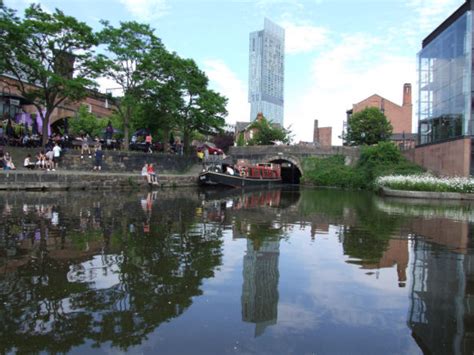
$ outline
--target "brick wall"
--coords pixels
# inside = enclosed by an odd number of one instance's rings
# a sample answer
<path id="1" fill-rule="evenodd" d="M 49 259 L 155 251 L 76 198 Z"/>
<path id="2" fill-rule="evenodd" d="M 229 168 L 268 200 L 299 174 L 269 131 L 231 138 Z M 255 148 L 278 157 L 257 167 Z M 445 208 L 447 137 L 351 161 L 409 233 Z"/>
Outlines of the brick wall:
<path id="1" fill-rule="evenodd" d="M 332 127 L 322 127 L 318 129 L 319 142 L 322 148 L 323 147 L 331 147 L 332 145 Z"/>
<path id="2" fill-rule="evenodd" d="M 447 176 L 463 176 L 468 177 L 470 173 L 471 145 L 471 138 L 462 138 L 455 140 L 434 144 L 419 146 L 404 152 L 404 155 L 413 162 L 438 175 Z"/>
<path id="3" fill-rule="evenodd" d="M 359 112 L 368 107 L 376 107 L 383 111 L 388 120 L 389 120 L 393 127 L 393 133 L 412 133 L 412 112 L 411 89 L 411 84 L 405 84 L 403 88 L 403 105 L 401 106 L 394 103 L 378 95 L 373 95 L 366 99 L 358 103 L 353 105 L 353 113 Z"/>

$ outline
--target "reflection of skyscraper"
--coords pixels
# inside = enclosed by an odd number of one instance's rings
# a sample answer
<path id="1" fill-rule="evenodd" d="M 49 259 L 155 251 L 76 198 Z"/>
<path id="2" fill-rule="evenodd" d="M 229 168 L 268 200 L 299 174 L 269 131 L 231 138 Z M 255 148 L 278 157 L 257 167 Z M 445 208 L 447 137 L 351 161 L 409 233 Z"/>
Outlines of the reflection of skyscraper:
<path id="1" fill-rule="evenodd" d="M 278 287 L 279 273 L 278 269 L 279 253 L 279 241 L 263 241 L 257 251 L 252 240 L 247 239 L 247 252 L 244 258 L 243 273 L 244 278 L 241 302 L 242 302 L 242 320 L 256 324 L 255 332 L 255 336 L 261 335 L 267 326 L 276 324 L 277 320 L 278 295 Z"/>
<path id="2" fill-rule="evenodd" d="M 251 105 L 251 120 L 255 120 L 258 113 L 261 113 L 268 119 L 283 126 L 284 96 L 284 48 L 285 34 L 284 29 L 265 18 L 263 30 L 250 33 L 249 56 L 249 101 Z"/>

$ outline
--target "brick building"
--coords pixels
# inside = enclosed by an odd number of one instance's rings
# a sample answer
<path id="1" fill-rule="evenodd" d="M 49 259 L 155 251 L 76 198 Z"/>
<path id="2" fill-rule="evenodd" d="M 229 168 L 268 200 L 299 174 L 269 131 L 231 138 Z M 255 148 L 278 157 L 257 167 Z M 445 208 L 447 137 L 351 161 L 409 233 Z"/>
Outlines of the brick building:
<path id="1" fill-rule="evenodd" d="M 107 96 L 97 91 L 90 90 L 87 97 L 79 102 L 65 101 L 53 111 L 50 121 L 50 126 L 61 125 L 64 119 L 75 117 L 80 106 L 84 105 L 88 108 L 89 112 L 100 118 L 109 117 L 113 112 L 113 107 L 107 99 Z M 0 117 L 8 117 L 16 121 L 25 115 L 37 113 L 37 110 L 28 99 L 24 98 L 17 88 L 15 84 L 17 80 L 7 75 L 0 74 Z M 33 87 L 32 83 L 24 85 Z"/>
<path id="2" fill-rule="evenodd" d="M 413 110 L 412 97 L 412 91 L 411 84 L 405 83 L 403 86 L 403 100 L 401 106 L 389 100 L 384 98 L 377 94 L 375 94 L 353 105 L 352 109 L 347 111 L 347 122 L 353 114 L 364 110 L 369 107 L 374 107 L 379 109 L 387 117 L 393 128 L 391 140 L 395 142 L 399 146 L 403 145 L 405 148 L 410 147 L 414 147 L 416 140 L 416 135 L 411 133 L 412 131 L 412 114 Z"/>
<path id="3" fill-rule="evenodd" d="M 319 127 L 318 124 L 318 120 L 314 120 L 313 139 L 313 143 L 317 143 L 322 147 L 331 147 L 332 145 L 332 127 Z"/>

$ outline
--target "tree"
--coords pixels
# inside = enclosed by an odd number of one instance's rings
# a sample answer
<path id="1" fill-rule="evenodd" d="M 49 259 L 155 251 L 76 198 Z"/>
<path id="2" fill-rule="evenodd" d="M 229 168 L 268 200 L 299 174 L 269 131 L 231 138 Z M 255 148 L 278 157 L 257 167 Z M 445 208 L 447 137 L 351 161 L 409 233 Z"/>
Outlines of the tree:
<path id="1" fill-rule="evenodd" d="M 70 128 L 73 133 L 76 134 L 86 133 L 90 135 L 96 135 L 101 128 L 99 120 L 94 114 L 90 113 L 85 105 L 81 105 L 77 113 L 77 117 L 70 119 L 69 122 Z"/>
<path id="2" fill-rule="evenodd" d="M 140 102 L 140 88 L 143 83 L 143 76 L 140 71 L 148 67 L 143 65 L 149 56 L 152 50 L 157 51 L 163 49 L 160 39 L 154 35 L 154 31 L 147 25 L 134 22 L 121 22 L 118 28 L 113 27 L 106 21 L 102 21 L 104 28 L 99 34 L 100 41 L 105 45 L 110 57 L 105 61 L 106 67 L 105 75 L 109 78 L 115 81 L 122 91 L 122 96 L 115 100 L 115 105 L 119 114 L 123 121 L 124 137 L 124 148 L 128 150 L 129 140 L 130 121 L 134 110 Z"/>
<path id="3" fill-rule="evenodd" d="M 348 128 L 346 138 L 346 142 L 350 145 L 371 145 L 376 144 L 381 141 L 385 141 L 389 139 L 392 133 L 392 126 L 386 117 L 378 108 L 368 107 L 362 111 L 355 113 L 348 121 Z"/>
<path id="4" fill-rule="evenodd" d="M 277 141 L 284 143 L 289 143 L 291 139 L 290 137 L 291 133 L 290 131 L 273 124 L 264 117 L 259 115 L 255 121 L 250 124 L 249 129 L 254 129 L 255 133 L 253 138 L 249 140 L 248 145 L 273 145 Z"/>
<path id="5" fill-rule="evenodd" d="M 180 95 L 182 106 L 179 108 L 176 122 L 178 128 L 183 132 L 183 142 L 185 151 L 189 151 L 189 145 L 192 132 L 196 131 L 203 134 L 212 134 L 219 130 L 224 126 L 227 113 L 226 107 L 227 99 L 216 92 L 212 90 L 208 89 L 208 79 L 204 72 L 200 70 L 192 59 L 179 59 L 176 73 L 175 73 Z"/>
<path id="6" fill-rule="evenodd" d="M 245 146 L 245 140 L 243 132 L 239 132 L 238 135 L 236 142 L 237 146 L 242 147 L 240 146 Z"/>
<path id="7" fill-rule="evenodd" d="M 179 110 L 183 107 L 184 102 L 181 96 L 179 79 L 176 74 L 181 60 L 176 53 L 170 53 L 163 48 L 156 48 L 151 51 L 149 56 L 144 59 L 139 72 L 142 77 L 143 83 L 140 88 L 140 95 L 142 102 L 142 115 L 137 115 L 134 119 L 134 124 L 142 128 L 146 128 L 153 132 L 161 131 L 163 135 L 164 147 L 166 152 L 168 148 L 168 139 L 171 131 L 176 127 Z"/>
<path id="8" fill-rule="evenodd" d="M 0 61 L 0 71 L 9 74 L 17 80 L 13 83 L 9 81 L 19 92 L 37 108 L 43 123 L 42 136 L 44 146 L 48 140 L 48 127 L 53 110 L 66 101 L 79 101 L 87 95 L 87 89 L 95 86 L 94 80 L 100 72 L 99 62 L 92 49 L 97 45 L 97 39 L 88 25 L 56 9 L 54 13 L 44 12 L 39 5 L 33 4 L 25 10 L 23 19 L 18 18 L 15 11 L 0 4 L 0 24 L 2 40 L 0 46 L 2 54 Z"/>

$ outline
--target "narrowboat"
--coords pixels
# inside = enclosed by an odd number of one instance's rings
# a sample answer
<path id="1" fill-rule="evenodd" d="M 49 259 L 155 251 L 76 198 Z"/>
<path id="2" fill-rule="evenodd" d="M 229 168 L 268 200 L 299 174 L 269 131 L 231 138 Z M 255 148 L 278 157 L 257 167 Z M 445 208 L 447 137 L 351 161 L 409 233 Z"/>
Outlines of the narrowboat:
<path id="1" fill-rule="evenodd" d="M 207 186 L 224 186 L 237 188 L 259 186 L 272 186 L 281 184 L 282 180 L 281 175 L 281 168 L 279 164 L 267 163 L 261 163 L 263 164 L 247 165 L 238 165 L 234 166 L 225 164 L 215 165 L 209 167 L 199 174 L 199 184 Z"/>

